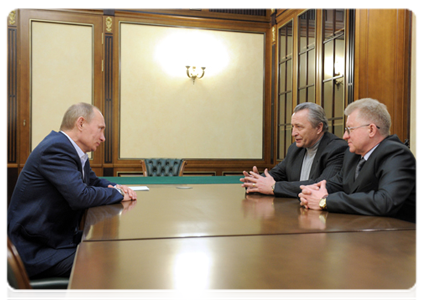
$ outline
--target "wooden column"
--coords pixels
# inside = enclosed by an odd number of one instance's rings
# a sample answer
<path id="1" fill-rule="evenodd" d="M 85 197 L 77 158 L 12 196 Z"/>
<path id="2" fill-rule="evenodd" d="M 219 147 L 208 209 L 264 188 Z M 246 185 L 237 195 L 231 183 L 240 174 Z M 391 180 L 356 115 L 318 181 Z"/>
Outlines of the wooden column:
<path id="1" fill-rule="evenodd" d="M 104 24 L 103 31 L 104 56 L 103 66 L 104 88 L 104 116 L 106 125 L 105 134 L 106 140 L 104 144 L 104 163 L 103 176 L 113 176 L 113 128 L 115 124 L 113 124 L 113 49 L 114 35 L 113 37 L 114 29 L 114 11 L 108 10 L 104 11 L 103 24 Z M 106 165 L 110 163 L 110 167 Z"/>
<path id="2" fill-rule="evenodd" d="M 376 10 L 357 10 L 356 21 L 355 92 L 355 99 L 371 97 L 384 103 L 390 112 L 392 121 L 391 132 L 397 134 L 402 141 L 409 138 L 410 98 L 410 70 L 411 48 L 411 14 L 409 10 L 398 9 Z"/>
<path id="3" fill-rule="evenodd" d="M 18 128 L 18 41 L 17 12 L 13 11 L 9 13 L 8 21 L 7 36 L 8 40 L 7 47 L 7 78 L 8 76 L 7 93 L 8 96 L 7 101 L 7 147 L 8 181 L 8 203 L 9 203 L 18 175 Z"/>

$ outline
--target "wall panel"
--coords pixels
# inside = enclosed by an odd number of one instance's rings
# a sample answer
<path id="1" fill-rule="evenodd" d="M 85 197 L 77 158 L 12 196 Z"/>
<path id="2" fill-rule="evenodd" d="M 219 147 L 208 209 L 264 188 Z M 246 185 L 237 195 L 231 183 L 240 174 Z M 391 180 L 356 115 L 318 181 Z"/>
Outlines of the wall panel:
<path id="1" fill-rule="evenodd" d="M 18 134 L 18 166 L 19 170 L 23 167 L 27 158 L 32 150 L 40 140 L 52 130 L 59 130 L 60 125 L 63 114 L 70 104 L 82 101 L 90 102 L 102 109 L 101 70 L 102 55 L 101 50 L 102 16 L 69 11 L 39 10 L 29 10 L 23 9 L 17 11 L 17 22 L 18 32 L 17 55 L 19 62 L 17 67 L 18 79 L 18 113 L 16 130 Z M 98 166 L 103 149 L 99 149 L 92 157 L 92 165 Z"/>
<path id="2" fill-rule="evenodd" d="M 358 10 L 356 28 L 356 49 L 355 66 L 358 70 L 355 74 L 355 99 L 368 97 L 376 99 L 384 103 L 390 112 L 392 120 L 391 133 L 397 134 L 402 141 L 409 138 L 410 90 L 411 33 L 411 12 L 406 10 L 385 9 L 387 10 Z"/>
<path id="3" fill-rule="evenodd" d="M 127 159 L 157 157 L 174 157 L 190 159 L 263 159 L 263 144 L 264 70 L 264 35 L 257 33 L 243 33 L 133 24 L 122 23 L 120 27 L 120 130 L 120 159 Z M 194 82 L 186 76 L 186 65 L 205 66 L 205 77 Z"/>
<path id="4" fill-rule="evenodd" d="M 64 114 L 67 108 L 73 104 L 81 102 L 94 104 L 93 77 L 93 57 L 94 53 L 93 36 L 93 26 L 89 24 L 56 23 L 34 20 L 30 23 L 31 45 L 31 139 L 31 150 L 35 148 L 41 140 L 53 130 L 58 131 Z"/>

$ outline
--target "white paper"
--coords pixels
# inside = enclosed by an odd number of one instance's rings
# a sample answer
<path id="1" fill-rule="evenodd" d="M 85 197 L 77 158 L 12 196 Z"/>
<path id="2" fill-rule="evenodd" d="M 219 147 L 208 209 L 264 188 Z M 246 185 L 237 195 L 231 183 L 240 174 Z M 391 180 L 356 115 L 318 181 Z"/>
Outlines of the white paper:
<path id="1" fill-rule="evenodd" d="M 131 189 L 135 191 L 147 191 L 150 189 L 146 186 L 130 186 Z"/>

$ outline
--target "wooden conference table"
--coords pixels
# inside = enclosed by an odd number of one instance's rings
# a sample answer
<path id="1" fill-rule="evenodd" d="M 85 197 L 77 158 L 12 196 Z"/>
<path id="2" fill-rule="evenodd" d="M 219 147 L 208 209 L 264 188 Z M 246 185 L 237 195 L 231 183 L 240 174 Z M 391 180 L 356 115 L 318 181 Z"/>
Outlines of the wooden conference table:
<path id="1" fill-rule="evenodd" d="M 79 245 L 69 285 L 71 289 L 302 289 L 411 289 L 416 281 L 416 229 L 415 224 L 391 218 L 340 214 L 307 210 L 300 207 L 297 199 L 258 195 L 246 195 L 237 177 L 221 177 L 127 178 L 109 179 L 122 184 L 148 186 L 149 191 L 138 191 L 138 201 L 98 207 L 89 209 L 86 216 L 83 240 Z"/>

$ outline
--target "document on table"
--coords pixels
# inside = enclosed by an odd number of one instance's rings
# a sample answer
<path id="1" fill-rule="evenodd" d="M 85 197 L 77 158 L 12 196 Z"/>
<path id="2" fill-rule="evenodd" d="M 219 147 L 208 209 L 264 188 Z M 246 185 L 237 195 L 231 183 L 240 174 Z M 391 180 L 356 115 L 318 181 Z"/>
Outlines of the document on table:
<path id="1" fill-rule="evenodd" d="M 131 189 L 135 191 L 147 191 L 150 189 L 146 186 L 130 186 Z"/>

